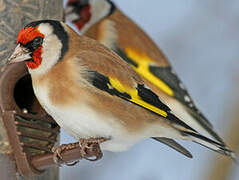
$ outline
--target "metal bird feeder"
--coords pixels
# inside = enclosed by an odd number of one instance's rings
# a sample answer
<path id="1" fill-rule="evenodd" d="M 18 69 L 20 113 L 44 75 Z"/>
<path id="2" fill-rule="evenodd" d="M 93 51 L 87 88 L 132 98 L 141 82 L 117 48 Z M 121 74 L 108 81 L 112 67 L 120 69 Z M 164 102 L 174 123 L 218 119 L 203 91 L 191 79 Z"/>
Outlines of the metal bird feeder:
<path id="1" fill-rule="evenodd" d="M 40 105 L 34 94 L 31 82 L 31 78 L 24 63 L 10 64 L 0 73 L 0 113 L 2 117 L 14 155 L 19 173 L 25 177 L 31 177 L 43 173 L 45 169 L 55 165 L 53 158 L 53 154 L 51 150 L 57 141 L 60 128 L 52 118 L 48 115 L 46 113 Z M 64 151 L 61 155 L 64 162 L 70 162 L 81 158 L 78 148 Z M 100 149 L 98 145 L 93 151 L 89 151 L 89 157 L 95 156 Z"/>

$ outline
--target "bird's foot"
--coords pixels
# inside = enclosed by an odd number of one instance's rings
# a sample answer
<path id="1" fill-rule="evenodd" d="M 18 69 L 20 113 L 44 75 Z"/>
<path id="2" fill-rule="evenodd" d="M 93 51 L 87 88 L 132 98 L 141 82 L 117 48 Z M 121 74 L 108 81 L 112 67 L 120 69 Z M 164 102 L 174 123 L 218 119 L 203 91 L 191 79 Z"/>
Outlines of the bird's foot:
<path id="1" fill-rule="evenodd" d="M 63 144 L 57 147 L 53 147 L 52 149 L 53 155 L 53 159 L 54 163 L 58 165 L 59 166 L 61 166 L 61 162 L 62 162 L 68 166 L 73 166 L 79 162 L 77 161 L 75 161 L 71 163 L 64 162 L 64 161 L 61 155 L 64 151 L 73 149 L 79 147 L 79 143 L 77 142 L 75 143 Z"/>
<path id="2" fill-rule="evenodd" d="M 61 154 L 65 151 L 70 150 L 77 148 L 81 149 L 80 150 L 80 154 L 81 158 L 91 161 L 95 161 L 101 159 L 103 155 L 100 149 L 100 148 L 99 144 L 107 140 L 108 139 L 102 138 L 91 138 L 87 139 L 80 139 L 79 142 L 66 144 L 62 144 L 61 146 L 52 148 L 52 152 L 54 153 L 53 158 L 54 162 L 58 165 L 60 166 L 60 162 L 63 162 L 68 166 L 72 166 L 76 165 L 79 161 L 75 161 L 71 163 L 67 163 L 65 162 L 64 161 Z M 94 156 L 96 157 L 94 159 L 88 158 L 91 157 Z"/>
<path id="3" fill-rule="evenodd" d="M 100 149 L 99 144 L 107 140 L 108 139 L 102 138 L 91 138 L 87 139 L 80 139 L 78 143 L 79 143 L 80 148 L 80 152 L 83 158 L 90 161 L 96 161 L 102 158 L 103 155 Z M 93 159 L 90 158 L 86 155 L 88 154 L 94 154 L 95 158 Z"/>

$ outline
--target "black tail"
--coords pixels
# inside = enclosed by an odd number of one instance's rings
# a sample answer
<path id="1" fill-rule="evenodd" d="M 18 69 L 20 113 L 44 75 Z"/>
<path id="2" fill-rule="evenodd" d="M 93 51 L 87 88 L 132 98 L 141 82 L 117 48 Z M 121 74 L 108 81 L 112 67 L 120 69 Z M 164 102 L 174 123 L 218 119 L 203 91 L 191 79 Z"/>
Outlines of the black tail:
<path id="1" fill-rule="evenodd" d="M 192 158 L 193 157 L 191 153 L 186 149 L 178 143 L 172 139 L 163 137 L 153 137 L 153 139 L 162 143 L 172 148 L 178 152 L 184 155 L 189 158 Z"/>
<path id="2" fill-rule="evenodd" d="M 182 134 L 185 136 L 189 136 L 192 141 L 199 144 L 204 146 L 214 151 L 224 155 L 229 156 L 237 163 L 235 154 L 234 154 L 232 150 L 231 150 L 223 143 L 221 144 L 210 139 L 195 132 L 190 132 L 182 131 Z"/>

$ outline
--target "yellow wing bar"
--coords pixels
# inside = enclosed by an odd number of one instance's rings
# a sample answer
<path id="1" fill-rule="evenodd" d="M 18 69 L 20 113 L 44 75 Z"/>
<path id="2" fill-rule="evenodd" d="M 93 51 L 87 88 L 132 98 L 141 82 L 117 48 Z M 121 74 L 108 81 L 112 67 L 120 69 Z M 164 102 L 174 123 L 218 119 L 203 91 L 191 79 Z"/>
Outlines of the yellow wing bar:
<path id="1" fill-rule="evenodd" d="M 113 88 L 122 93 L 126 93 L 130 95 L 131 97 L 131 99 L 127 99 L 130 101 L 138 105 L 154 112 L 164 117 L 167 117 L 168 113 L 163 110 L 152 105 L 144 101 L 139 97 L 137 89 L 131 88 L 123 85 L 121 82 L 114 78 L 109 78 L 110 85 L 109 83 L 108 86 L 109 88 Z"/>
<path id="2" fill-rule="evenodd" d="M 125 48 L 125 52 L 128 57 L 137 63 L 138 67 L 132 66 L 135 71 L 147 80 L 155 85 L 159 88 L 164 92 L 170 96 L 174 96 L 174 93 L 172 89 L 165 83 L 157 77 L 154 75 L 149 71 L 149 65 L 153 62 L 154 62 L 153 60 L 149 58 L 146 54 L 140 54 L 138 53 L 134 50 L 130 48 Z"/>

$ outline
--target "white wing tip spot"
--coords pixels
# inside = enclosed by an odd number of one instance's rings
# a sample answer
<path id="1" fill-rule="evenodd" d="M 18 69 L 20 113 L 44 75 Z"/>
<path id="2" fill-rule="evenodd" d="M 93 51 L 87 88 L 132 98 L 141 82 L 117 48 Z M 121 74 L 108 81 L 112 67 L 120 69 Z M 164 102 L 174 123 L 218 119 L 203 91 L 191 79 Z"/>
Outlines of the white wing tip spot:
<path id="1" fill-rule="evenodd" d="M 191 102 L 191 98 L 187 95 L 186 96 L 185 94 L 184 99 L 186 102 Z"/>
<path id="2" fill-rule="evenodd" d="M 184 83 L 179 83 L 179 87 L 184 90 L 185 88 L 186 87 L 182 84 Z"/>

